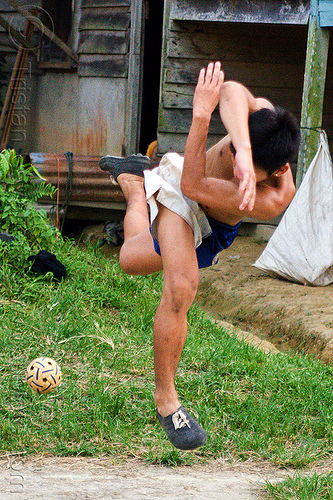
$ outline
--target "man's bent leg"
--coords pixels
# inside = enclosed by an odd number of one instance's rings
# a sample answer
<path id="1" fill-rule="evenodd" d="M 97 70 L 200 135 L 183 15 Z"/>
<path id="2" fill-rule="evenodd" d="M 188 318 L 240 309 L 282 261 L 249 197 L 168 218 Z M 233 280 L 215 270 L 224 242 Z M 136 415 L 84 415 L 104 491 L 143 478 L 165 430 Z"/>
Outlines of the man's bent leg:
<path id="1" fill-rule="evenodd" d="M 144 187 L 144 179 L 140 177 L 130 174 L 122 174 L 118 176 L 117 181 L 123 192 L 127 205 L 124 221 L 124 239 L 125 241 L 139 234 L 143 231 L 149 229 L 149 220 L 148 211 Z"/>
<path id="2" fill-rule="evenodd" d="M 144 182 L 142 178 L 131 174 L 120 174 L 117 179 L 125 197 L 127 203 L 127 207 L 124 222 L 124 243 L 120 251 L 119 260 L 121 268 L 128 274 L 141 275 L 149 274 L 158 271 L 162 269 L 162 262 L 160 256 L 155 252 L 152 238 L 149 229 L 149 218 L 144 186 Z"/>
<path id="3" fill-rule="evenodd" d="M 158 216 L 158 235 L 164 271 L 164 281 L 162 298 L 156 313 L 154 325 L 154 350 L 156 386 L 155 399 L 159 420 L 166 431 L 171 442 L 177 447 L 183 449 L 193 449 L 203 444 L 206 440 L 206 434 L 197 423 L 180 405 L 175 386 L 175 376 L 187 334 L 187 313 L 195 297 L 199 279 L 199 274 L 192 229 L 181 217 L 162 206 Z M 181 422 L 175 424 L 174 417 Z"/>

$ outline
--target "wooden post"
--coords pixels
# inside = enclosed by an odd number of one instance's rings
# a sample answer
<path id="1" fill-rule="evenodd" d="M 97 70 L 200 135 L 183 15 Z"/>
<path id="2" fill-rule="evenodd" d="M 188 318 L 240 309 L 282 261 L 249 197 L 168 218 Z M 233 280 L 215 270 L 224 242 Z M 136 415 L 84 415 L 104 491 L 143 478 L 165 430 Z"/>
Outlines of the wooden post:
<path id="1" fill-rule="evenodd" d="M 163 102 L 164 88 L 166 79 L 167 55 L 168 40 L 169 32 L 170 18 L 171 6 L 172 0 L 164 0 L 163 25 L 162 42 L 161 65 L 160 81 L 159 98 L 158 116 L 157 139 L 157 150 L 158 154 L 161 154 L 159 143 L 159 134 L 162 127 L 163 115 Z"/>
<path id="2" fill-rule="evenodd" d="M 144 21 L 144 0 L 131 0 L 130 44 L 129 51 L 129 63 L 127 84 L 126 127 L 125 154 L 127 156 L 138 153 L 141 120 L 142 86 L 143 58 L 143 51 L 144 43 L 143 39 Z"/>
<path id="3" fill-rule="evenodd" d="M 301 115 L 301 140 L 298 161 L 296 184 L 298 188 L 317 150 L 319 143 L 319 131 L 322 125 L 323 106 L 329 42 L 329 30 L 321 28 L 319 24 L 319 7 L 318 0 L 311 0 L 307 47 Z"/>

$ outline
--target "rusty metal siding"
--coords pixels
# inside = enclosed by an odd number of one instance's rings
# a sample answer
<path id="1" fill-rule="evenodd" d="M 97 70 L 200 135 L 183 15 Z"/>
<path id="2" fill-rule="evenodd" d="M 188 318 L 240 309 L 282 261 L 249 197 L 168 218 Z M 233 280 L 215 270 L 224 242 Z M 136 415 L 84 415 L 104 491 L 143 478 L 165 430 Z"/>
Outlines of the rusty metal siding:
<path id="1" fill-rule="evenodd" d="M 37 151 L 60 154 L 70 150 L 73 154 L 89 155 L 97 155 L 110 154 L 121 155 L 124 139 L 125 107 L 126 82 L 125 78 L 80 78 L 77 74 L 69 73 L 46 73 L 38 78 L 35 103 L 32 107 L 27 121 L 33 129 L 28 146 L 30 151 Z"/>
<path id="2" fill-rule="evenodd" d="M 72 181 L 70 184 L 70 194 L 69 203 L 85 202 L 86 203 L 112 203 L 116 202 L 120 203 L 124 203 L 125 199 L 119 186 L 112 184 L 108 174 L 102 171 L 98 165 L 99 157 L 91 156 L 74 155 L 73 160 Z M 67 159 L 64 155 L 47 154 L 39 153 L 31 153 L 30 157 L 33 164 L 44 178 L 55 187 L 59 188 L 59 202 L 66 202 L 66 186 L 69 186 L 69 167 Z"/>
<path id="3" fill-rule="evenodd" d="M 17 124 L 13 125 L 9 146 L 22 151 L 38 151 L 60 154 L 66 151 L 71 151 L 75 154 L 88 155 L 123 154 L 125 141 L 126 104 L 127 88 L 130 17 L 131 0 L 82 0 L 81 8 L 76 13 L 73 37 L 79 56 L 79 64 L 76 72 L 72 70 L 42 71 L 37 68 L 36 54 L 32 54 L 34 65 L 30 65 L 25 75 L 23 92 L 26 103 L 25 110 L 17 109 Z M 12 69 L 17 48 L 10 46 L 10 55 L 6 50 L 9 73 Z M 7 16 L 13 16 L 13 10 L 0 0 L 0 8 L 4 7 Z M 6 36 L 0 29 L 0 43 Z M 32 4 L 27 0 L 23 0 L 23 3 Z"/>

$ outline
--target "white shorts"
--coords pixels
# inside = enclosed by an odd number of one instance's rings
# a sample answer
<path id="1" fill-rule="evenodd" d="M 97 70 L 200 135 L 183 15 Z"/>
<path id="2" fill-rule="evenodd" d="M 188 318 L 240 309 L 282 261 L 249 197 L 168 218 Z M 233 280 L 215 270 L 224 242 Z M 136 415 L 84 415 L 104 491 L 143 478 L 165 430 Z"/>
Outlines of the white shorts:
<path id="1" fill-rule="evenodd" d="M 204 212 L 200 207 L 197 202 L 191 200 L 182 194 L 180 187 L 184 158 L 177 153 L 167 153 L 162 158 L 159 166 L 151 170 L 144 170 L 146 197 L 147 201 L 150 207 L 150 218 L 152 235 L 157 241 L 156 218 L 158 211 L 157 201 L 184 219 L 190 226 L 193 230 L 194 234 L 195 248 L 199 246 L 204 238 L 212 232 L 209 222 Z"/>

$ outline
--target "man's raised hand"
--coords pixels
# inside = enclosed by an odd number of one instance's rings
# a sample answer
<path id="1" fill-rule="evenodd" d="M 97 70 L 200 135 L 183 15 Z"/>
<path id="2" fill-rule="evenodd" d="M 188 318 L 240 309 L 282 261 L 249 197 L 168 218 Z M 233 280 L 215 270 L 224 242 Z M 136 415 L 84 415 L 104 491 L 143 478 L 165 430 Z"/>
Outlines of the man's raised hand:
<path id="1" fill-rule="evenodd" d="M 207 68 L 202 68 L 199 74 L 199 76 L 193 99 L 193 116 L 209 118 L 215 109 L 219 102 L 221 87 L 224 81 L 224 74 L 221 69 L 221 65 L 220 61 L 215 63 L 209 63 Z"/>

